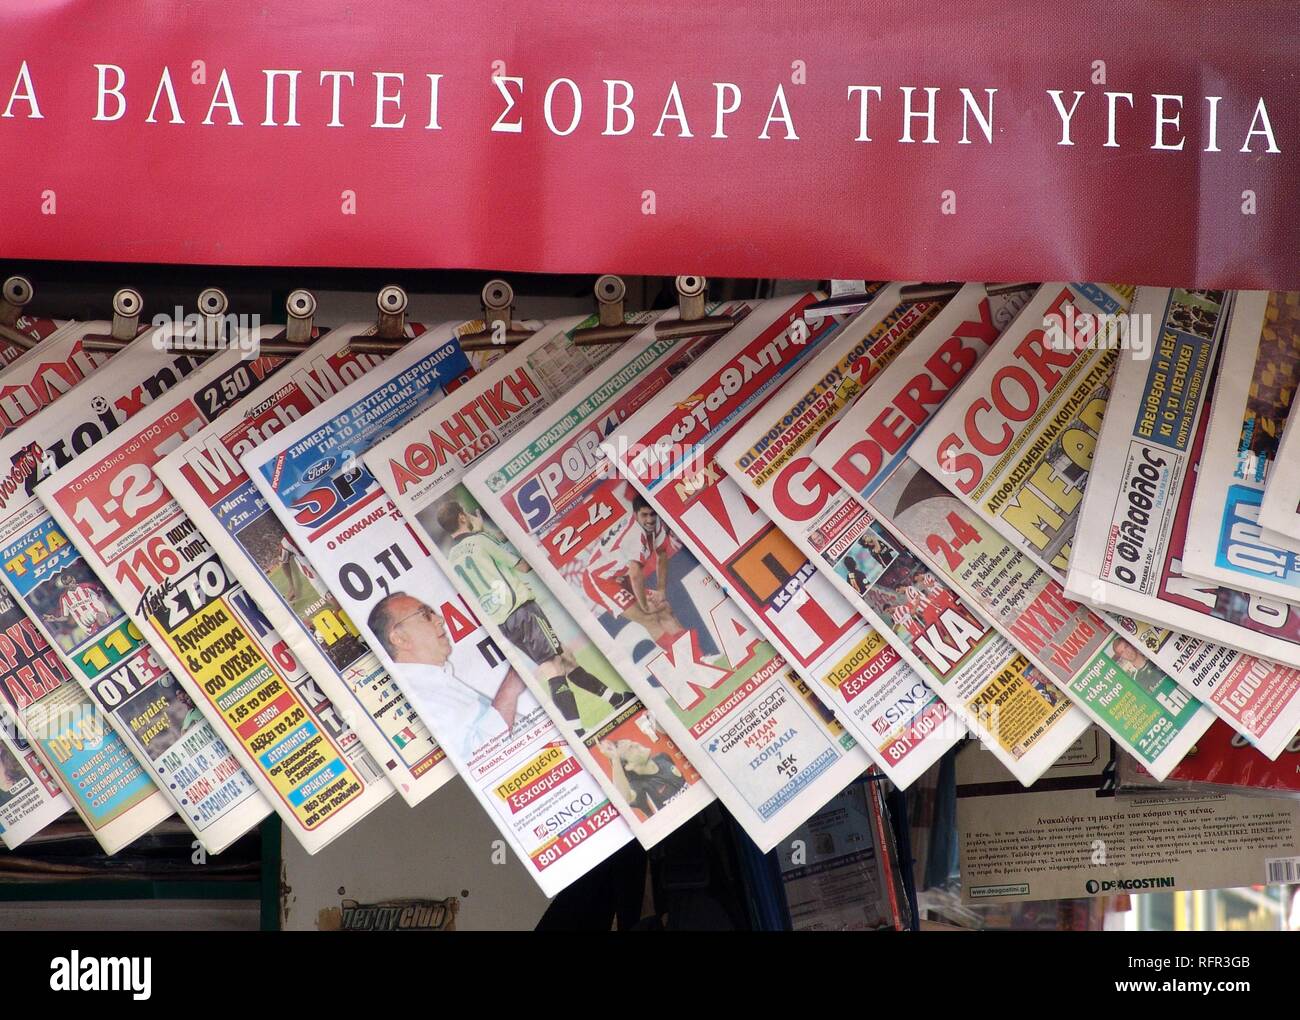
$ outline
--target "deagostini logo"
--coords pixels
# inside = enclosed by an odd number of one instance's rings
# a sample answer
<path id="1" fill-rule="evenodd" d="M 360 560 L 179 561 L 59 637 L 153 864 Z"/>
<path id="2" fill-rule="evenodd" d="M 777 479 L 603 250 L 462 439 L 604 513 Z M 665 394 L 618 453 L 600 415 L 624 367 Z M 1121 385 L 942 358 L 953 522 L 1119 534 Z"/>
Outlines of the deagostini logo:
<path id="1" fill-rule="evenodd" d="M 1163 876 L 1132 879 L 1119 879 L 1098 881 L 1094 879 L 1088 880 L 1085 884 L 1086 891 L 1092 895 L 1116 891 L 1131 891 L 1147 889 L 1154 889 L 1175 888 L 1177 883 L 1173 876 Z"/>

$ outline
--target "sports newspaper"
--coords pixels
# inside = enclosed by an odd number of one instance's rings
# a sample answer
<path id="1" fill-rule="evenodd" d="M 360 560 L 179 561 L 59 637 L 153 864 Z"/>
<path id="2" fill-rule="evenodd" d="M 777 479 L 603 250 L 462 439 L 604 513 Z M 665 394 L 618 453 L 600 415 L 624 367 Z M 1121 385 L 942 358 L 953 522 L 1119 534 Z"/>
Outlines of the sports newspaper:
<path id="1" fill-rule="evenodd" d="M 951 350 L 966 352 L 951 362 L 957 371 L 983 353 L 1028 297 L 1028 287 L 988 296 L 982 284 L 964 286 L 937 314 L 923 314 L 911 303 L 897 304 L 896 292 L 881 298 L 838 335 L 828 338 L 782 389 L 737 430 L 721 451 L 718 462 L 744 493 L 773 519 L 842 598 L 873 625 L 893 653 L 912 668 L 900 685 L 898 671 L 883 672 L 869 683 L 843 682 L 826 686 L 839 713 L 856 720 L 863 744 L 871 740 L 904 781 L 921 773 L 955 741 L 972 721 L 960 698 L 941 696 L 970 684 L 973 670 L 982 685 L 989 660 L 979 654 L 981 647 L 1006 643 L 906 552 L 899 552 L 861 503 L 812 461 L 810 452 L 875 376 L 875 351 L 900 329 L 911 338 L 901 358 L 913 358 L 945 341 Z M 912 722 L 943 712 L 947 722 L 920 735 Z M 1019 764 L 1008 752 L 1008 768 Z"/>
<path id="2" fill-rule="evenodd" d="M 715 341 L 708 337 L 660 338 L 653 324 L 623 344 L 564 399 L 537 417 L 530 428 L 478 462 L 465 482 L 511 542 L 647 706 L 661 726 L 756 844 L 766 852 L 811 816 L 866 766 L 865 754 L 850 746 L 847 734 L 667 526 L 618 475 L 599 447 L 604 439 L 679 374 L 696 371 L 694 363 Z M 763 306 L 740 302 L 711 307 L 710 314 L 744 317 Z M 659 772 L 669 780 L 675 764 L 660 757 Z"/>
<path id="3" fill-rule="evenodd" d="M 595 778 L 643 845 L 648 849 L 714 799 L 710 790 L 605 657 L 510 544 L 487 511 L 463 484 L 463 475 L 480 457 L 530 428 L 537 414 L 556 401 L 615 350 L 611 345 L 576 346 L 573 334 L 598 322 L 593 318 L 554 322 L 366 453 L 363 459 L 421 539 L 438 568 L 471 604 L 482 623 L 561 731 L 586 770 Z M 655 317 L 643 315 L 630 320 L 641 324 Z"/>
<path id="4" fill-rule="evenodd" d="M 998 629 L 1041 671 L 1039 694 L 1047 700 L 1066 692 L 1080 709 L 1109 732 L 1154 774 L 1163 777 L 1213 721 L 1212 715 L 1088 608 L 1066 599 L 1060 584 L 1003 538 L 986 521 L 943 488 L 936 478 L 912 458 L 895 465 L 887 479 L 879 480 L 881 437 L 890 422 L 902 426 L 910 441 L 926 425 L 935 407 L 912 399 L 904 388 L 901 411 L 895 390 L 872 387 L 858 400 L 849 416 L 857 434 L 867 433 L 859 446 L 844 428 L 833 432 L 813 456 L 858 493 L 871 486 L 869 505 L 930 569 L 943 575 L 973 608 Z M 961 401 L 973 392 L 963 383 L 950 399 Z M 895 432 L 887 445 L 899 446 Z"/>
<path id="5" fill-rule="evenodd" d="M 465 330 L 451 323 L 428 332 L 244 456 L 245 470 L 435 737 L 444 752 L 545 894 L 554 895 L 633 838 L 614 805 L 579 761 L 490 634 L 479 625 L 475 609 L 452 588 L 424 544 L 360 459 L 361 454 L 469 380 L 473 369 L 457 338 Z"/>
<path id="6" fill-rule="evenodd" d="M 9 850 L 17 849 L 27 840 L 72 809 L 72 802 L 61 790 L 44 762 L 17 728 L 6 704 L 0 707 L 0 839 Z M 0 614 L 4 614 L 11 601 L 6 592 L 0 594 Z"/>
<path id="7" fill-rule="evenodd" d="M 237 349 L 210 356 L 197 371 L 142 410 L 108 438 L 43 481 L 36 490 L 66 534 L 72 536 L 84 558 L 152 646 L 159 659 L 203 713 L 292 833 L 309 853 L 315 853 L 384 801 L 393 789 L 369 756 L 352 761 L 334 734 L 340 726 L 331 704 L 320 696 L 308 673 L 152 470 L 159 459 L 224 411 L 229 401 L 220 395 L 251 392 L 285 363 L 276 358 L 245 359 Z"/>
<path id="8" fill-rule="evenodd" d="M 84 691 L 41 627 L 6 589 L 0 598 L 0 681 L 4 694 L 0 707 L 5 726 L 21 743 L 25 757 L 37 756 L 45 773 L 58 785 L 106 853 L 112 854 L 136 839 L 172 813 L 172 807 L 139 760 L 110 727 L 100 706 Z M 10 473 L 0 485 L 5 511 L 5 561 L 25 553 L 7 541 L 14 533 L 10 509 L 18 512 L 36 464 L 25 444 L 12 438 L 27 421 L 102 365 L 108 355 L 86 351 L 83 341 L 88 334 L 108 332 L 109 323 L 99 321 L 65 325 L 0 372 L 0 432 L 8 445 Z M 68 610 L 86 610 L 79 588 L 69 584 L 57 594 L 47 612 L 55 620 Z M 51 821 L 63 811 L 39 810 L 32 798 L 50 798 L 40 781 L 24 787 L 28 818 L 39 814 Z M 67 418 L 76 416 L 66 402 L 54 413 L 68 436 Z M 51 439 L 59 429 L 45 433 Z"/>
<path id="9" fill-rule="evenodd" d="M 1300 603 L 1300 541 L 1281 534 L 1263 535 L 1259 511 L 1266 484 L 1272 478 L 1279 440 L 1300 379 L 1300 292 L 1240 291 L 1231 305 L 1222 362 L 1234 369 L 1218 373 L 1190 516 L 1183 567 L 1189 575 L 1263 596 Z"/>
<path id="10" fill-rule="evenodd" d="M 858 607 L 927 681 L 952 712 L 1027 786 L 1051 765 L 1089 723 L 1034 667 L 962 599 L 947 582 L 894 536 L 887 521 L 818 466 L 810 465 L 791 501 L 817 502 L 802 495 L 803 487 L 815 488 L 826 510 L 797 523 L 796 534 L 807 530 L 820 567 L 836 572 Z M 973 290 L 955 296 L 932 326 L 918 335 L 865 392 L 878 394 L 886 408 L 874 423 L 857 415 L 864 389 L 852 381 L 851 343 L 836 337 L 789 385 L 794 396 L 780 398 L 784 406 L 796 406 L 801 393 L 819 392 L 820 380 L 829 380 L 837 395 L 826 420 L 814 426 L 804 448 L 817 460 L 824 446 L 842 434 L 870 458 L 861 486 L 866 500 L 877 483 L 905 459 L 907 441 L 996 338 L 997 328 L 990 328 L 992 306 L 974 305 L 976 319 L 970 319 Z M 843 544 L 853 550 L 853 571 L 843 564 Z"/>
<path id="11" fill-rule="evenodd" d="M 169 327 L 157 327 L 144 333 L 56 403 L 0 439 L 0 464 L 12 465 L 0 488 L 0 578 L 80 686 L 76 711 L 70 704 L 65 716 L 85 715 L 86 695 L 126 748 L 123 752 L 139 762 L 209 853 L 218 853 L 268 814 L 269 807 L 215 731 L 160 662 L 142 636 L 35 494 L 37 482 L 84 452 L 193 371 L 201 363 L 190 356 L 162 351 L 159 333 Z M 68 684 L 62 696 L 70 701 L 78 686 Z M 108 325 L 99 322 L 91 332 L 107 333 Z M 121 491 L 110 497 L 123 503 L 129 495 Z"/>
<path id="12" fill-rule="evenodd" d="M 1274 459 L 1273 467 L 1269 473 L 1261 502 L 1259 520 L 1263 537 L 1272 544 L 1284 548 L 1291 548 L 1293 543 L 1300 543 L 1300 415 L 1288 415 Z"/>
<path id="13" fill-rule="evenodd" d="M 1181 563 L 1214 364 L 1219 358 L 1232 298 L 1229 293 L 1140 288 L 1133 313 L 1154 323 L 1151 360 L 1121 359 L 1082 505 L 1066 586 L 1067 594 L 1115 613 L 1123 613 L 1199 637 L 1176 636 L 1172 647 L 1187 664 L 1184 670 L 1198 677 L 1194 693 L 1269 758 L 1276 758 L 1300 726 L 1300 612 L 1288 603 L 1185 577 Z M 1241 650 L 1235 658 L 1208 644 L 1212 641 Z"/>
<path id="14" fill-rule="evenodd" d="M 785 308 L 775 301 L 760 307 L 684 374 L 676 378 L 606 439 L 605 452 L 767 640 L 822 701 L 832 708 L 870 758 L 900 787 L 906 787 L 966 732 L 961 725 L 944 725 L 952 715 L 915 672 L 810 563 L 807 558 L 721 468 L 720 447 L 767 406 L 766 401 L 819 347 L 841 334 L 843 324 L 828 317 L 809 325 L 801 314 L 815 294 Z M 861 381 L 877 373 L 942 309 L 942 301 L 901 302 L 896 284 L 878 295 L 866 314 L 879 321 L 880 328 L 859 342 L 855 372 Z M 867 728 L 854 712 L 845 710 L 843 690 L 873 693 L 862 702 L 881 701 L 882 729 Z"/>
<path id="15" fill-rule="evenodd" d="M 374 323 L 350 323 L 332 330 L 268 381 L 162 460 L 156 470 L 171 492 L 313 679 L 320 697 L 339 713 L 341 726 L 335 736 L 354 762 L 365 749 L 409 805 L 417 804 L 449 779 L 454 772 L 415 710 L 361 636 L 360 632 L 239 463 L 242 456 L 381 363 L 382 355 L 356 352 L 350 345 L 352 338 L 375 333 Z M 426 332 L 422 323 L 406 327 L 414 337 Z"/>

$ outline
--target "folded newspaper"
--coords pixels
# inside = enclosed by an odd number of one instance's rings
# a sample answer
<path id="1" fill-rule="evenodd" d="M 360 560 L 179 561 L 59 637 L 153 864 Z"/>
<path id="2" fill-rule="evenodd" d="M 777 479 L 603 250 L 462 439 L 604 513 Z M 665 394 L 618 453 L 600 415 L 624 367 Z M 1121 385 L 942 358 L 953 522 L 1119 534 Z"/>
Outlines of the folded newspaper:
<path id="1" fill-rule="evenodd" d="M 468 381 L 473 371 L 459 340 L 467 327 L 452 323 L 429 330 L 356 381 L 243 455 L 242 464 L 271 507 L 407 698 L 526 869 L 547 895 L 555 895 L 633 838 L 612 802 L 581 763 L 467 601 L 453 589 L 418 535 L 359 458 L 361 454 Z"/>
<path id="2" fill-rule="evenodd" d="M 1266 482 L 1260 505 L 1259 521 L 1263 538 L 1271 544 L 1281 548 L 1294 548 L 1294 543 L 1300 543 L 1300 415 L 1288 415 Z"/>
<path id="3" fill-rule="evenodd" d="M 225 412 L 230 394 L 249 393 L 285 363 L 280 358 L 245 359 L 238 349 L 211 355 L 200 368 L 143 409 L 110 436 L 42 481 L 36 491 L 66 534 L 71 536 L 88 564 L 151 645 L 157 656 L 214 728 L 292 834 L 310 854 L 322 849 L 385 800 L 393 789 L 372 761 L 353 762 L 330 731 L 335 727 L 333 707 L 313 696 L 311 677 L 152 470 L 160 458 Z"/>
<path id="4" fill-rule="evenodd" d="M 1076 544 L 1067 578 L 1067 594 L 1112 613 L 1124 613 L 1171 628 L 1158 647 L 1158 662 L 1172 655 L 1176 680 L 1269 757 L 1275 759 L 1300 726 L 1300 671 L 1251 654 L 1251 650 L 1300 662 L 1300 618 L 1279 602 L 1275 611 L 1264 599 L 1184 577 L 1180 567 L 1187 517 L 1198 462 L 1198 434 L 1227 319 L 1229 294 L 1142 288 L 1132 310 L 1139 321 L 1153 324 L 1150 360 L 1127 356 L 1120 361 L 1078 517 Z"/>
<path id="5" fill-rule="evenodd" d="M 625 343 L 559 403 L 537 417 L 527 433 L 513 437 L 474 466 L 465 484 L 535 571 L 652 712 L 659 723 L 754 842 L 765 852 L 796 829 L 861 771 L 868 761 L 844 730 L 646 500 L 618 475 L 599 446 L 615 429 L 683 373 L 698 377 L 695 362 L 715 344 L 732 345 L 732 336 L 673 339 L 658 336 L 655 323 Z M 771 322 L 794 305 L 790 298 L 768 303 L 736 302 L 710 307 L 710 314 L 741 320 L 756 314 Z"/>
<path id="6" fill-rule="evenodd" d="M 833 710 L 872 760 L 900 787 L 907 787 L 966 732 L 909 665 L 832 585 L 722 468 L 719 453 L 729 439 L 767 409 L 767 401 L 819 348 L 844 332 L 840 321 L 824 317 L 810 327 L 801 315 L 812 295 L 787 308 L 769 304 L 748 319 L 606 438 L 604 452 L 744 612 L 756 628 L 824 703 Z M 899 285 L 886 288 L 862 316 L 881 328 L 870 330 L 850 327 L 857 340 L 856 378 L 865 381 L 886 365 L 941 311 L 942 301 L 903 301 Z M 864 726 L 839 691 L 872 692 L 862 703 L 878 702 L 885 731 Z"/>
<path id="7" fill-rule="evenodd" d="M 595 317 L 550 322 L 526 342 L 371 449 L 363 459 L 420 538 L 441 571 L 466 599 L 540 704 L 545 707 L 586 770 L 596 779 L 644 846 L 651 847 L 714 799 L 710 790 L 642 702 L 500 531 L 485 507 L 464 487 L 463 476 L 478 460 L 511 437 L 526 433 L 547 405 L 564 402 L 566 392 L 617 349 L 611 345 L 576 346 L 574 334 L 597 324 Z M 641 325 L 657 317 L 653 312 L 628 318 Z"/>
<path id="8" fill-rule="evenodd" d="M 0 439 L 0 462 L 11 465 L 8 484 L 0 487 L 0 578 L 82 689 L 74 704 L 51 703 L 50 712 L 64 719 L 103 719 L 171 805 L 164 810 L 161 799 L 150 794 L 149 811 L 165 816 L 174 807 L 209 854 L 220 852 L 269 813 L 269 806 L 214 729 L 156 657 L 139 632 L 35 494 L 36 482 L 85 452 L 195 370 L 201 362 L 187 355 L 163 352 L 160 342 L 169 326 L 146 331 L 57 402 Z M 65 734 L 83 754 L 90 752 L 78 734 Z M 109 497 L 122 504 L 135 494 L 124 490 Z M 96 323 L 87 332 L 108 333 L 108 323 Z M 78 688 L 71 684 L 63 686 L 64 700 Z M 97 714 L 88 716 L 86 706 L 92 704 Z"/>
<path id="9" fill-rule="evenodd" d="M 1234 370 L 1219 372 L 1190 515 L 1183 567 L 1190 576 L 1277 599 L 1300 603 L 1300 541 L 1279 533 L 1266 537 L 1261 528 L 1260 507 L 1266 485 L 1271 478 L 1281 433 L 1300 380 L 1300 292 L 1241 291 L 1231 305 L 1222 361 Z M 1208 313 L 1189 321 L 1193 330 Z"/>

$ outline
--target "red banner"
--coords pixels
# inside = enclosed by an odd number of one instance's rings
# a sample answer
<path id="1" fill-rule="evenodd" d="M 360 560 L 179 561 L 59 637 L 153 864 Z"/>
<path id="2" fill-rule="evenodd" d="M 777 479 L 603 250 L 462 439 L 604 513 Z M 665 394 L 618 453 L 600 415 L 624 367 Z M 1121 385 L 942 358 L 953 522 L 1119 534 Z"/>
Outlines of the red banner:
<path id="1" fill-rule="evenodd" d="M 905 279 L 1087 279 L 1202 286 L 1300 288 L 1294 231 L 1300 204 L 1296 83 L 1300 77 L 1300 19 L 1291 3 L 1012 3 L 982 0 L 925 9 L 913 2 L 610 3 L 540 0 L 531 3 L 320 0 L 316 3 L 8 0 L 0 19 L 0 257 L 205 263 L 478 268 L 531 271 Z"/>

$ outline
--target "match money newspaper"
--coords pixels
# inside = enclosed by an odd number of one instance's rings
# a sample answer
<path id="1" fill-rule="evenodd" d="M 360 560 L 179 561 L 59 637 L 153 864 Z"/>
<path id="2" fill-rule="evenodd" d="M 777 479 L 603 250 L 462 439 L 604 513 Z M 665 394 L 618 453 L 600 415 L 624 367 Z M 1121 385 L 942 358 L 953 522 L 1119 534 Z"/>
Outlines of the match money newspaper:
<path id="1" fill-rule="evenodd" d="M 965 733 L 964 726 L 940 726 L 949 715 L 918 675 L 832 586 L 758 505 L 722 470 L 718 455 L 725 442 L 766 408 L 766 401 L 817 349 L 842 333 L 842 323 L 827 317 L 809 326 L 801 311 L 817 297 L 809 294 L 777 317 L 754 314 L 628 420 L 606 439 L 605 453 L 653 507 L 819 699 L 833 709 L 868 755 L 902 788 L 909 784 Z M 877 296 L 866 315 L 888 318 L 891 327 L 875 332 L 874 343 L 862 350 L 855 368 L 861 380 L 876 374 L 942 309 L 942 301 L 900 303 L 900 286 L 893 285 Z M 916 709 L 882 734 L 865 727 L 832 691 L 865 689 L 874 684 L 888 691 L 896 713 L 899 700 Z M 925 750 L 910 761 L 907 754 L 925 741 Z M 782 310 L 775 303 L 761 309 L 769 314 Z"/>
<path id="2" fill-rule="evenodd" d="M 819 568 L 837 575 L 840 589 L 927 681 L 952 712 L 1027 786 L 1052 764 L 1087 725 L 1087 720 L 1062 697 L 1043 696 L 1049 686 L 1030 663 L 953 592 L 940 577 L 890 534 L 886 522 L 819 468 L 790 463 L 808 476 L 797 491 L 807 488 L 819 493 L 810 503 L 826 500 L 825 510 L 801 520 L 802 512 L 792 514 L 794 534 L 807 534 Z M 889 463 L 883 446 L 871 445 L 876 472 L 894 467 L 905 455 L 906 443 L 918 427 L 903 412 L 891 413 L 892 433 L 852 413 L 864 392 L 898 393 L 897 402 L 921 422 L 927 405 L 939 402 L 979 358 L 997 335 L 982 322 L 969 323 L 967 315 L 987 313 L 976 299 L 979 292 L 969 288 L 952 299 L 937 318 L 865 389 L 852 377 L 852 338 L 835 337 L 790 384 L 773 408 L 795 407 L 825 384 L 837 394 L 831 412 L 813 424 L 801 450 L 815 454 L 826 441 L 847 430 L 865 448 L 870 435 L 888 436 Z M 851 533 L 852 572 L 837 553 L 829 562 L 825 553 Z"/>
<path id="3" fill-rule="evenodd" d="M 1133 313 L 1154 323 L 1152 357 L 1148 362 L 1126 357 L 1120 362 L 1089 475 L 1066 583 L 1067 594 L 1112 612 L 1123 613 L 1202 638 L 1177 634 L 1170 646 L 1187 665 L 1178 675 L 1195 674 L 1193 692 L 1270 759 L 1278 757 L 1300 725 L 1300 611 L 1284 602 L 1189 578 L 1183 573 L 1182 557 L 1215 363 L 1219 358 L 1232 298 L 1230 293 L 1140 288 Z M 1236 656 L 1225 654 L 1208 640 L 1240 650 Z"/>
<path id="4" fill-rule="evenodd" d="M 780 657 L 666 523 L 607 460 L 599 444 L 679 375 L 697 371 L 694 362 L 715 343 L 729 344 L 729 337 L 660 338 L 655 327 L 675 319 L 672 311 L 623 344 L 562 401 L 538 416 L 525 434 L 517 435 L 478 463 L 465 479 L 468 488 L 531 566 L 651 711 L 662 727 L 756 844 L 765 852 L 787 836 L 865 768 L 867 760 L 840 725 Z M 708 314 L 742 320 L 757 314 L 770 323 L 795 304 L 787 297 L 771 304 L 739 302 L 710 307 Z"/>
<path id="5" fill-rule="evenodd" d="M 87 450 L 197 368 L 200 363 L 192 357 L 161 350 L 171 326 L 149 328 L 55 405 L 32 416 L 25 424 L 0 439 L 0 463 L 12 465 L 0 488 L 0 578 L 130 752 L 210 853 L 218 853 L 263 818 L 270 809 L 224 743 L 156 657 L 139 632 L 35 494 L 36 483 Z M 104 335 L 109 327 L 102 322 L 93 331 Z"/>
<path id="6" fill-rule="evenodd" d="M 1191 511 L 1183 565 L 1189 575 L 1271 598 L 1300 603 L 1300 541 L 1280 533 L 1263 534 L 1259 512 L 1266 485 L 1273 479 L 1279 441 L 1300 380 L 1300 292 L 1239 291 L 1231 305 L 1222 362 L 1235 370 L 1218 373 Z"/>
<path id="7" fill-rule="evenodd" d="M 963 351 L 961 334 L 972 338 L 970 361 L 985 349 L 1029 296 L 1025 287 L 991 299 L 980 284 L 964 286 L 948 303 L 899 301 L 899 288 L 891 288 L 837 335 L 824 340 L 810 360 L 725 444 L 718 461 L 743 492 L 767 512 L 844 601 L 874 625 L 892 655 L 911 667 L 908 672 L 884 671 L 867 683 L 843 682 L 827 685 L 838 711 L 857 721 L 863 744 L 872 744 L 891 764 L 886 770 L 902 786 L 921 773 L 975 722 L 958 693 L 995 671 L 988 657 L 990 645 L 1003 662 L 1016 653 L 907 552 L 900 554 L 860 502 L 812 461 L 811 450 L 878 374 L 877 350 L 890 347 L 896 334 L 909 338 L 900 360 L 915 358 L 918 351 L 932 351 L 939 340 L 955 336 L 948 346 Z M 1009 769 L 1022 762 L 1004 746 Z"/>
<path id="8" fill-rule="evenodd" d="M 542 890 L 552 896 L 633 838 L 613 804 L 582 765 L 490 634 L 481 627 L 472 606 L 449 584 L 424 544 L 360 459 L 361 454 L 470 379 L 473 369 L 457 338 L 466 330 L 451 323 L 429 331 L 244 456 L 244 468 L 425 723 L 447 756 Z"/>
<path id="9" fill-rule="evenodd" d="M 587 771 L 595 778 L 644 847 L 651 847 L 713 800 L 712 792 L 606 658 L 505 537 L 485 507 L 464 487 L 463 476 L 479 458 L 532 427 L 534 419 L 616 350 L 612 345 L 578 346 L 574 336 L 599 322 L 593 318 L 555 321 L 367 452 L 363 460 L 419 535 L 439 569 L 467 600 L 534 696 L 545 707 Z M 654 313 L 627 317 L 630 324 L 642 325 L 658 316 Z"/>
<path id="10" fill-rule="evenodd" d="M 80 549 L 85 560 L 150 643 L 158 657 L 212 725 L 290 831 L 310 854 L 318 851 L 385 800 L 393 788 L 371 762 L 364 771 L 351 763 L 331 732 L 335 726 L 332 706 L 319 715 L 310 676 L 152 470 L 160 458 L 225 411 L 229 395 L 250 393 L 285 363 L 280 358 L 245 358 L 235 349 L 210 356 L 199 369 L 145 408 L 96 447 L 54 473 L 37 487 L 37 494 Z"/>

